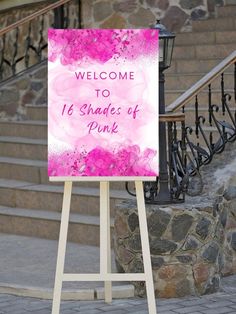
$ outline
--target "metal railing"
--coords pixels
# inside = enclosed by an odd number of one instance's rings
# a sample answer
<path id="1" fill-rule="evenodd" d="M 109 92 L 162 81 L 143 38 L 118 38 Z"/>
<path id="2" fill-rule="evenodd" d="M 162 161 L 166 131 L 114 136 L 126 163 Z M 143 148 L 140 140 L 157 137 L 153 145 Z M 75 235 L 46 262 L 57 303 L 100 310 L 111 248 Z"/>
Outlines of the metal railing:
<path id="1" fill-rule="evenodd" d="M 168 195 L 165 201 L 159 202 L 158 198 L 161 182 L 157 177 L 156 182 L 148 182 L 144 183 L 144 193 L 146 203 L 153 204 L 177 203 L 185 200 L 185 193 L 191 196 L 195 196 L 201 194 L 203 187 L 203 182 L 200 171 L 201 166 L 208 164 L 212 161 L 214 155 L 223 152 L 227 143 L 236 140 L 236 51 L 234 51 L 188 90 L 179 97 L 170 105 L 166 107 L 166 113 L 160 116 L 159 123 L 165 123 L 166 127 L 167 140 L 166 147 L 167 151 L 168 177 Z M 135 195 L 135 191 L 132 191 L 132 186 L 126 182 L 126 188 L 129 194 Z M 162 157 L 162 153 L 163 147 L 160 147 L 160 160 Z M 190 117 L 194 121 L 188 121 Z M 227 82 L 224 80 L 227 76 Z"/>
<path id="2" fill-rule="evenodd" d="M 34 65 L 38 64 L 47 58 L 47 29 L 51 27 L 54 28 L 81 28 L 81 0 L 61 0 L 51 4 L 40 10 L 22 19 L 21 20 L 6 27 L 0 31 L 0 83 L 23 71 Z"/>
<path id="3" fill-rule="evenodd" d="M 195 84 L 166 108 L 166 112 L 173 113 L 182 110 L 182 113 L 187 113 L 186 118 L 193 117 L 193 124 L 185 120 L 186 126 L 184 132 L 184 144 L 180 145 L 183 134 L 179 135 L 172 141 L 168 143 L 169 150 L 171 155 L 177 150 L 179 154 L 185 155 L 182 159 L 181 169 L 175 167 L 169 171 L 170 185 L 171 183 L 172 172 L 174 172 L 174 176 L 178 177 L 180 181 L 176 181 L 174 189 L 172 187 L 173 200 L 179 199 L 178 192 L 176 195 L 175 190 L 186 192 L 191 195 L 197 195 L 202 192 L 203 186 L 200 170 L 201 166 L 208 164 L 212 161 L 214 155 L 223 152 L 227 143 L 236 140 L 236 109 L 235 105 L 236 101 L 236 50 L 226 58 Z M 170 156 L 169 163 L 173 163 Z"/>

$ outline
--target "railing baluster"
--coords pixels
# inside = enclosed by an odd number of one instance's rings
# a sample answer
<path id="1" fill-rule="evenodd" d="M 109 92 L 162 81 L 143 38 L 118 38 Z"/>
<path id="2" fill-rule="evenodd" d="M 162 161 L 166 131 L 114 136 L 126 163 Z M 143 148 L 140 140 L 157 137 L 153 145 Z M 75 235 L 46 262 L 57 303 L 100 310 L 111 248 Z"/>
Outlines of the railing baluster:
<path id="1" fill-rule="evenodd" d="M 186 134 L 185 121 L 181 121 L 181 146 L 182 156 L 182 160 L 184 164 L 184 166 L 186 166 L 185 162 L 186 162 L 185 158 L 186 154 Z"/>
<path id="2" fill-rule="evenodd" d="M 28 30 L 28 34 L 26 40 L 26 44 L 25 59 L 25 67 L 28 68 L 29 66 L 29 57 L 30 59 L 29 53 L 31 42 L 31 34 L 32 26 L 31 21 L 29 21 Z"/>
<path id="3" fill-rule="evenodd" d="M 55 10 L 54 8 L 54 28 L 59 29 L 63 29 L 64 23 L 64 5 L 60 5 L 62 6 L 56 8 Z"/>
<path id="4" fill-rule="evenodd" d="M 212 97 L 211 84 L 209 84 L 208 87 L 208 107 L 209 119 L 209 123 L 211 127 L 212 125 Z"/>
<path id="5" fill-rule="evenodd" d="M 196 94 L 195 99 L 195 128 L 196 126 L 195 131 L 195 133 L 198 139 L 199 137 L 199 121 L 198 106 L 198 97 Z"/>
<path id="6" fill-rule="evenodd" d="M 64 7 L 64 23 L 63 28 L 67 29 L 69 26 L 69 3 L 67 3 Z"/>
<path id="7" fill-rule="evenodd" d="M 221 76 L 221 96 L 222 110 L 222 114 L 225 115 L 225 97 L 224 82 L 224 73 L 222 73 Z"/>
<path id="8" fill-rule="evenodd" d="M 1 81 L 3 79 L 4 71 L 4 59 L 5 47 L 5 43 L 6 35 L 5 33 L 2 37 L 2 47 L 1 52 L 0 67 L 0 77 Z"/>
<path id="9" fill-rule="evenodd" d="M 234 64 L 234 99 L 236 103 L 236 61 Z"/>
<path id="10" fill-rule="evenodd" d="M 15 75 L 16 73 L 16 58 L 18 51 L 18 44 L 19 32 L 19 28 L 17 27 L 15 31 L 15 41 L 13 47 L 14 45 L 14 51 L 12 59 L 12 64 L 11 62 L 12 68 L 12 75 Z"/>
<path id="11" fill-rule="evenodd" d="M 42 44 L 44 39 L 43 37 L 44 33 L 43 35 L 44 31 L 44 15 L 42 15 L 41 18 L 40 25 L 41 25 L 39 33 L 40 35 L 40 37 L 38 45 L 37 52 L 38 60 L 39 62 L 42 61 Z"/>
<path id="12" fill-rule="evenodd" d="M 214 148 L 213 137 L 212 131 L 211 130 L 209 137 L 210 145 L 212 149 Z"/>
<path id="13" fill-rule="evenodd" d="M 82 17 L 81 2 L 81 0 L 77 0 L 78 6 L 78 28 L 81 29 L 83 28 Z"/>
<path id="14" fill-rule="evenodd" d="M 169 172 L 170 188 L 171 194 L 174 185 L 173 178 L 173 162 L 172 158 L 173 140 L 173 122 L 168 122 L 168 144 L 169 150 L 168 148 L 169 164 L 168 162 L 169 168 Z"/>

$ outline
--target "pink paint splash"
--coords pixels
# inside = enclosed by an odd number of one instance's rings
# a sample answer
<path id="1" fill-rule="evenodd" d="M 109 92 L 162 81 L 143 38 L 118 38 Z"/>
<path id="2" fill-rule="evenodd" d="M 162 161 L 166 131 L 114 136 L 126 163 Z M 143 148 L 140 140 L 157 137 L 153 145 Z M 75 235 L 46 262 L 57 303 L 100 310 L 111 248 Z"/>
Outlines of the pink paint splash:
<path id="1" fill-rule="evenodd" d="M 138 145 L 134 145 L 132 146 L 124 147 L 117 151 L 110 151 L 100 147 L 95 148 L 89 152 L 67 151 L 60 154 L 49 154 L 49 160 L 48 175 L 51 176 L 157 176 L 158 174 L 149 165 L 153 158 L 158 153 L 151 149 L 147 149 L 142 153 Z"/>
<path id="2" fill-rule="evenodd" d="M 49 49 L 48 59 L 51 63 L 59 59 L 62 65 L 74 65 L 79 64 L 82 66 L 90 63 L 90 61 L 96 61 L 101 64 L 103 64 L 112 59 L 117 62 L 125 60 L 134 60 L 140 57 L 149 56 L 156 56 L 158 49 L 158 31 L 153 29 L 136 30 L 118 29 L 106 29 L 108 30 L 90 29 L 85 30 L 71 29 L 59 30 L 49 29 L 48 33 Z"/>

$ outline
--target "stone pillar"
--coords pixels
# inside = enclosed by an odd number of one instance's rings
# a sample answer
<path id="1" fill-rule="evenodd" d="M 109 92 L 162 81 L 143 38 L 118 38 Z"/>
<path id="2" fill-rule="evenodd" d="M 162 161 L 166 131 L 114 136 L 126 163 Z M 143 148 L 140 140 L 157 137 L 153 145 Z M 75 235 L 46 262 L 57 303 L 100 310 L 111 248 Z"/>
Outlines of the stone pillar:
<path id="1" fill-rule="evenodd" d="M 224 260 L 225 258 L 224 266 L 222 270 L 222 275 L 229 275 L 236 274 L 236 175 L 234 175 L 229 181 L 225 187 L 223 193 L 223 197 L 219 205 L 220 210 L 222 213 L 222 219 L 225 226 L 225 230 L 224 253 Z"/>

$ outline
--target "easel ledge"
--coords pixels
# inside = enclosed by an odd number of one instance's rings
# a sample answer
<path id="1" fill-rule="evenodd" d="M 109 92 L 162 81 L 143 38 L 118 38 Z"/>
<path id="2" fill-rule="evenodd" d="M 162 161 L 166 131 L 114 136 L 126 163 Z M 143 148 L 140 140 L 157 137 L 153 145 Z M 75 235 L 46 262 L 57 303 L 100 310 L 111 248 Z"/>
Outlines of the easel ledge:
<path id="1" fill-rule="evenodd" d="M 49 181 L 54 182 L 115 182 L 126 181 L 131 182 L 140 181 L 156 181 L 156 177 L 154 176 L 130 177 L 132 176 L 113 177 L 107 176 L 108 177 L 103 176 L 99 177 L 98 176 L 94 177 L 82 176 L 78 177 L 74 176 L 68 177 L 69 176 L 64 177 L 56 176 L 52 176 L 54 177 L 49 177 Z"/>

